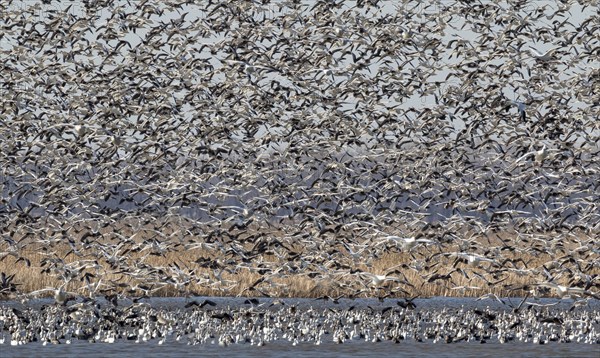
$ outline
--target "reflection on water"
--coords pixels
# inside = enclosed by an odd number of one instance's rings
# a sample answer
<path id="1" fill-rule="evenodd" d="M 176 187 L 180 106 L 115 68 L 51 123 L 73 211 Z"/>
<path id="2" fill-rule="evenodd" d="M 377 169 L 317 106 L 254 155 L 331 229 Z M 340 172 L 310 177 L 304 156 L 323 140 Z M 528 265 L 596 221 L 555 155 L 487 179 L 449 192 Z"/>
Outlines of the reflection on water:
<path id="1" fill-rule="evenodd" d="M 307 344 L 302 344 L 295 346 L 283 343 L 274 343 L 260 347 L 248 345 L 234 345 L 226 347 L 221 347 L 217 345 L 191 346 L 183 344 L 160 346 L 153 342 L 142 344 L 128 343 L 102 344 L 76 343 L 69 345 L 43 346 L 40 344 L 15 347 L 2 347 L 2 357 L 25 356 L 54 356 L 75 357 L 84 355 L 110 357 L 137 355 L 141 356 L 149 354 L 153 357 L 209 356 L 248 357 L 297 357 L 301 355 L 313 355 L 317 357 L 378 357 L 395 356 L 448 357 L 452 356 L 469 357 L 509 357 L 513 356 L 526 357 L 587 357 L 598 356 L 600 345 L 566 344 L 557 344 L 537 345 L 522 343 L 506 344 L 492 343 L 488 344 L 470 343 L 462 343 L 449 345 L 444 343 L 431 344 L 408 341 L 396 344 L 390 342 L 374 343 L 354 342 L 342 344 L 336 344 L 328 342 L 318 346 Z"/>

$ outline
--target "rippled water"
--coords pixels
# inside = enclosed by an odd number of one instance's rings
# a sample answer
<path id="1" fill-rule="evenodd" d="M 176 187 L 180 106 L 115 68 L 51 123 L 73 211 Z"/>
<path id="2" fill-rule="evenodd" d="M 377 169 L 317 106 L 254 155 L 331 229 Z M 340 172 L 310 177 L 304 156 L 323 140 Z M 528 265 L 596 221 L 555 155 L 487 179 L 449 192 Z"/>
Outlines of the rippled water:
<path id="1" fill-rule="evenodd" d="M 42 346 L 41 344 L 31 344 L 17 347 L 1 346 L 2 357 L 63 356 L 72 357 L 85 355 L 111 357 L 134 355 L 150 355 L 154 357 L 208 356 L 249 357 L 296 357 L 300 355 L 312 355 L 316 357 L 368 357 L 401 356 L 445 357 L 453 356 L 470 357 L 497 357 L 501 356 L 512 357 L 587 357 L 600 356 L 600 345 L 568 344 L 554 343 L 543 345 L 535 345 L 528 343 L 511 343 L 507 344 L 491 343 L 487 344 L 471 343 L 458 343 L 450 345 L 443 343 L 422 343 L 408 341 L 397 344 L 389 342 L 374 343 L 368 342 L 353 342 L 341 344 L 326 342 L 319 346 L 308 344 L 291 345 L 286 342 L 268 344 L 262 347 L 252 346 L 248 344 L 223 347 L 217 345 L 189 346 L 184 343 L 160 345 L 155 342 L 140 343 L 123 342 L 108 344 L 75 342 L 69 345 Z"/>
<path id="2" fill-rule="evenodd" d="M 362 357 L 403 356 L 446 357 L 450 356 L 473 357 L 519 356 L 526 357 L 554 356 L 559 357 L 600 357 L 600 344 L 563 343 L 551 342 L 543 345 L 513 341 L 502 345 L 493 339 L 484 344 L 478 342 L 434 343 L 430 341 L 418 342 L 411 339 L 404 340 L 397 344 L 387 341 L 377 343 L 358 340 L 350 340 L 338 345 L 331 339 L 324 340 L 321 345 L 302 343 L 295 346 L 287 341 L 272 342 L 260 347 L 249 344 L 234 344 L 224 347 L 214 342 L 202 345 L 189 345 L 183 340 L 178 342 L 171 335 L 163 345 L 159 345 L 157 340 L 139 343 L 124 340 L 113 343 L 90 343 L 86 341 L 73 340 L 72 344 L 47 345 L 37 342 L 21 346 L 10 346 L 8 340 L 0 348 L 1 357 L 63 356 L 68 357 L 79 357 L 84 355 L 109 357 L 137 355 L 150 355 L 154 357 L 207 356 L 251 357 L 296 357 L 300 355 L 313 355 L 317 357 Z M 415 299 L 418 310 L 438 309 L 442 308 L 453 309 L 491 308 L 495 310 L 510 309 L 496 301 L 454 298 Z M 298 309 L 319 308 L 331 308 L 340 309 L 352 306 L 359 307 L 369 306 L 376 310 L 388 307 L 396 307 L 396 300 L 387 300 L 383 302 L 373 299 L 340 300 L 339 304 L 311 299 L 286 299 L 284 303 L 297 305 Z M 183 298 L 169 298 L 165 299 L 153 299 L 149 302 L 156 308 L 173 309 L 182 307 L 187 300 Z M 244 298 L 210 298 L 220 307 L 228 306 L 233 308 L 243 306 Z M 572 304 L 572 300 L 563 300 L 551 307 L 552 311 L 568 309 Z M 37 308 L 50 303 L 50 299 L 31 301 L 28 305 Z M 600 310 L 600 301 L 592 300 L 586 310 Z M 10 301 L 2 302 L 1 306 L 20 307 L 21 303 Z M 557 299 L 540 299 L 535 302 L 541 304 L 556 303 Z M 521 299 L 515 298 L 506 301 L 512 305 L 517 305 Z M 268 306 L 270 299 L 260 299 L 260 303 Z"/>

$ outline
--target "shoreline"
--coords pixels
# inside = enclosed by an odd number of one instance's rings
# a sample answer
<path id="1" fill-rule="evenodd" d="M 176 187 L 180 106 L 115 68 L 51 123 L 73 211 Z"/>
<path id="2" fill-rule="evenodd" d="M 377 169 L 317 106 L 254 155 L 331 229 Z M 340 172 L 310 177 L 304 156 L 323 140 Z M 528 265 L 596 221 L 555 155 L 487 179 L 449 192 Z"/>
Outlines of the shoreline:
<path id="1" fill-rule="evenodd" d="M 499 302 L 457 298 L 414 299 L 414 306 L 402 307 L 397 300 L 358 299 L 335 302 L 311 299 L 261 299 L 196 297 L 192 299 L 151 299 L 135 302 L 79 302 L 65 307 L 52 304 L 50 300 L 41 300 L 23 309 L 20 303 L 0 304 L 0 315 L 3 319 L 3 327 L 9 331 L 9 345 L 82 343 L 156 342 L 160 345 L 217 345 L 221 347 L 245 345 L 285 344 L 295 346 L 299 344 L 323 345 L 349 343 L 380 343 L 384 342 L 429 344 L 442 343 L 489 343 L 493 344 L 522 343 L 532 345 L 569 343 L 600 344 L 600 301 L 592 302 L 590 306 L 568 309 L 567 302 L 543 298 L 532 304 L 506 305 Z M 0 328 L 3 344 L 6 337 Z"/>

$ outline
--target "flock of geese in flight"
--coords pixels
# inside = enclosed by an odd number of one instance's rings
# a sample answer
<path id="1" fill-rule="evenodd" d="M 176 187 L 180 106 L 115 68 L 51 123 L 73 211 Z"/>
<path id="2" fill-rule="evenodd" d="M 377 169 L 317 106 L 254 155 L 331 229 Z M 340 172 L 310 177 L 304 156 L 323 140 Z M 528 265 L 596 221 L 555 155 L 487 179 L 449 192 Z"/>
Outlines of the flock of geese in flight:
<path id="1" fill-rule="evenodd" d="M 83 296 L 130 297 L 161 294 L 164 290 L 191 297 L 202 287 L 213 294 L 248 296 L 414 297 L 429 292 L 499 298 L 503 295 L 572 297 L 578 306 L 597 298 L 600 285 L 600 105 L 600 20 L 593 1 L 544 3 L 523 1 L 485 2 L 283 1 L 194 2 L 177 0 L 113 1 L 91 0 L 78 3 L 11 2 L 0 14 L 1 91 L 0 122 L 0 296 L 27 300 L 51 292 L 60 308 Z M 24 284 L 28 275 L 56 280 L 60 286 L 29 288 Z M 315 284 L 305 293 L 293 283 L 302 278 Z"/>

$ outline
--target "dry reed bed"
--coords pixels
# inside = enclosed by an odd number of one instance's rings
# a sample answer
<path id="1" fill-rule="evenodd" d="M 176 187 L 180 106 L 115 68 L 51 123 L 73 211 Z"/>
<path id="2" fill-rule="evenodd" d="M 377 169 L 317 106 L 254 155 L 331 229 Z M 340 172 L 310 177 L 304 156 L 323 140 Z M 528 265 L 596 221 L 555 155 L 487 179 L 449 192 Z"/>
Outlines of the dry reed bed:
<path id="1" fill-rule="evenodd" d="M 26 293 L 49 287 L 58 287 L 64 282 L 59 273 L 61 264 L 76 270 L 85 261 L 87 266 L 76 273 L 65 289 L 85 296 L 89 291 L 86 285 L 100 282 L 98 293 L 116 292 L 128 295 L 180 296 L 190 295 L 220 296 L 225 295 L 299 297 L 343 296 L 348 297 L 407 297 L 456 296 L 475 297 L 490 293 L 500 296 L 521 296 L 525 291 L 516 288 L 544 281 L 543 268 L 556 268 L 556 259 L 573 255 L 574 261 L 562 260 L 560 269 L 573 275 L 560 274 L 555 277 L 556 283 L 570 285 L 582 269 L 598 284 L 600 269 L 596 263 L 599 255 L 575 251 L 582 241 L 578 239 L 568 240 L 552 245 L 551 253 L 525 249 L 542 245 L 539 239 L 524 241 L 522 237 L 505 234 L 474 241 L 469 250 L 480 253 L 493 248 L 502 260 L 514 260 L 521 259 L 525 262 L 505 263 L 506 267 L 516 269 L 508 271 L 486 262 L 474 267 L 443 253 L 464 251 L 464 245 L 450 244 L 421 246 L 408 253 L 389 249 L 381 256 L 370 259 L 366 256 L 356 259 L 350 256 L 341 244 L 329 246 L 330 260 L 317 263 L 297 259 L 290 262 L 286 256 L 286 249 L 271 250 L 250 262 L 240 264 L 233 255 L 200 248 L 189 250 L 182 245 L 176 245 L 165 252 L 152 254 L 148 248 L 135 251 L 116 250 L 117 256 L 124 260 L 118 264 L 112 263 L 92 245 L 75 253 L 64 242 L 56 241 L 51 250 L 34 242 L 25 245 L 18 255 L 29 260 L 29 265 L 12 255 L 0 255 L 0 272 L 14 276 L 13 282 L 17 284 L 19 292 Z M 372 287 L 367 279 L 348 272 L 358 270 L 379 274 L 385 274 L 391 268 L 398 268 L 390 275 L 408 281 L 411 285 L 390 281 L 380 287 Z M 309 254 L 301 244 L 289 244 L 293 251 L 302 255 Z M 132 268 L 138 268 L 147 275 L 132 275 Z M 9 246 L 4 243 L 0 245 L 0 253 L 8 252 Z M 254 244 L 249 242 L 241 245 L 249 250 Z M 268 279 L 257 284 L 265 272 Z M 203 242 L 196 238 L 188 238 L 189 242 Z M 136 241 L 144 243 L 143 235 L 139 235 Z M 191 280 L 186 284 L 177 284 L 186 278 Z M 165 235 L 169 235 L 177 230 L 167 229 Z M 56 266 L 59 270 L 53 269 L 53 262 L 59 262 Z M 88 282 L 82 278 L 88 272 Z M 207 260 L 197 262 L 200 257 Z"/>

